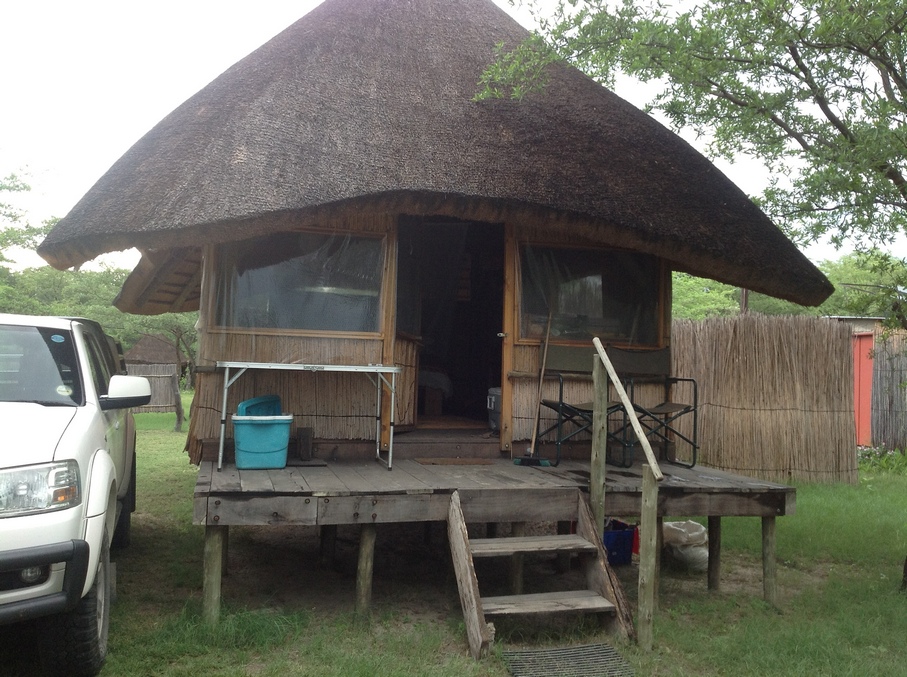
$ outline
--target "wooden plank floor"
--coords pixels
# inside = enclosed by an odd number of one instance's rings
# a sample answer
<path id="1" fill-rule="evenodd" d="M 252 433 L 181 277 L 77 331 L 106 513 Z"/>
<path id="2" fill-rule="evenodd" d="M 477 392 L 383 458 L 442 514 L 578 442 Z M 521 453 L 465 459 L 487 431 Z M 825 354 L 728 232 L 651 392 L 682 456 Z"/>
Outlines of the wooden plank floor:
<path id="1" fill-rule="evenodd" d="M 218 471 L 210 461 L 201 463 L 195 492 L 194 521 L 198 524 L 334 524 L 391 521 L 428 521 L 445 519 L 449 495 L 457 489 L 478 515 L 493 514 L 496 501 L 500 506 L 554 502 L 588 488 L 589 462 L 565 460 L 556 467 L 528 467 L 514 465 L 511 459 L 465 460 L 461 463 L 396 458 L 391 472 L 376 462 L 331 462 L 318 466 L 292 466 L 278 470 L 238 470 L 231 463 Z M 665 477 L 659 488 L 659 514 L 663 516 L 752 516 L 773 517 L 793 513 L 795 505 L 795 489 L 787 486 L 739 476 L 699 466 L 693 470 L 665 463 L 662 467 Z M 639 515 L 641 499 L 641 465 L 628 468 L 606 467 L 606 506 L 615 517 Z"/>

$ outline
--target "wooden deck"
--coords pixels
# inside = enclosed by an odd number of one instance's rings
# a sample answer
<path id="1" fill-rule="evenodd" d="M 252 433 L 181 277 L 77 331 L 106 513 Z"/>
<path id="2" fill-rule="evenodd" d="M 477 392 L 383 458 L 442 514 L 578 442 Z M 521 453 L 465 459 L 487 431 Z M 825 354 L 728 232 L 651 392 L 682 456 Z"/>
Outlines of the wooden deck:
<path id="1" fill-rule="evenodd" d="M 511 459 L 455 458 L 395 459 L 392 472 L 376 462 L 332 462 L 315 465 L 290 466 L 279 470 L 239 470 L 228 464 L 219 472 L 211 461 L 201 463 L 195 492 L 194 523 L 205 525 L 328 525 L 393 522 L 446 521 L 450 494 L 457 489 L 464 498 L 464 511 L 470 521 L 510 521 L 516 510 L 524 521 L 544 520 L 552 511 L 550 503 L 562 495 L 572 496 L 576 489 L 588 490 L 589 463 L 564 459 L 557 467 L 528 467 L 515 465 Z M 795 488 L 700 467 L 689 469 L 664 463 L 665 480 L 659 486 L 659 516 L 735 516 L 776 517 L 794 513 Z M 639 516 L 641 499 L 641 465 L 628 468 L 607 467 L 606 506 L 613 516 Z"/>
<path id="2" fill-rule="evenodd" d="M 370 603 L 371 567 L 375 525 L 380 523 L 448 521 L 452 497 L 456 496 L 466 523 L 568 522 L 577 518 L 577 492 L 588 492 L 590 470 L 589 461 L 564 460 L 556 467 L 518 466 L 510 458 L 456 457 L 396 458 L 391 471 L 375 461 L 314 461 L 277 470 L 238 470 L 232 463 L 217 471 L 215 462 L 201 462 L 195 491 L 193 523 L 206 526 L 204 566 L 204 614 L 210 623 L 219 618 L 221 578 L 229 525 L 305 525 L 333 529 L 338 525 L 361 524 L 360 569 L 357 581 L 357 609 Z M 763 588 L 766 601 L 777 605 L 775 550 L 775 518 L 795 512 L 795 488 L 697 466 L 692 469 L 663 463 L 664 480 L 659 485 L 658 518 L 707 516 L 709 536 L 708 588 L 720 588 L 721 517 L 750 516 L 762 519 Z M 638 464 L 628 468 L 607 467 L 605 505 L 608 514 L 617 517 L 639 516 L 642 502 L 642 467 Z"/>

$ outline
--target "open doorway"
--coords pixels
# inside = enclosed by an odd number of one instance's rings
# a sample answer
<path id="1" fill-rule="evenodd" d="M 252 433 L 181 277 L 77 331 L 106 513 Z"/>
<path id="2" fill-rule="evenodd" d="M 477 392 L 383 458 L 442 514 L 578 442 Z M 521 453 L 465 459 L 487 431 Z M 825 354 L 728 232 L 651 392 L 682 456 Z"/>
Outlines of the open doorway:
<path id="1" fill-rule="evenodd" d="M 405 218 L 400 225 L 398 244 L 398 284 L 397 329 L 418 337 L 419 351 L 417 409 L 419 425 L 440 426 L 467 421 L 488 423 L 487 398 L 489 389 L 500 386 L 502 344 L 498 334 L 502 329 L 504 238 L 502 224 L 462 221 L 445 217 Z"/>

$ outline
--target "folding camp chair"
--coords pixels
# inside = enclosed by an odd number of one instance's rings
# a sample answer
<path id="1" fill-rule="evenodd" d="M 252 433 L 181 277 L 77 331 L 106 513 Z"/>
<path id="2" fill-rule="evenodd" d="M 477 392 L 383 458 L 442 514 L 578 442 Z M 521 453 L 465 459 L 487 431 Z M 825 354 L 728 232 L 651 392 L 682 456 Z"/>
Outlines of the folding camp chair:
<path id="1" fill-rule="evenodd" d="M 560 462 L 562 444 L 575 436 L 591 429 L 593 421 L 593 402 L 567 402 L 564 393 L 565 378 L 591 378 L 593 359 L 597 359 L 595 351 L 591 346 L 576 346 L 548 345 L 545 373 L 557 375 L 558 383 L 558 399 L 542 399 L 540 404 L 555 413 L 555 421 L 543 430 L 539 430 L 537 437 L 539 439 L 550 433 L 555 432 L 556 456 L 555 466 Z M 608 413 L 621 406 L 619 402 L 608 403 Z"/>
<path id="2" fill-rule="evenodd" d="M 670 462 L 690 468 L 696 465 L 698 452 L 698 387 L 696 381 L 691 378 L 670 375 L 670 348 L 654 350 L 632 350 L 610 347 L 605 350 L 627 392 L 640 423 L 651 444 L 662 448 L 662 458 Z M 621 406 L 609 410 L 609 460 L 619 465 L 632 466 L 633 450 L 638 443 L 626 413 Z M 654 405 L 641 404 L 641 388 L 648 383 L 663 388 L 663 396 L 660 402 Z M 675 384 L 687 383 L 691 402 L 679 402 L 672 399 Z M 676 446 L 680 442 L 690 447 L 690 462 L 677 460 Z M 612 447 L 623 453 L 619 461 L 611 458 Z M 689 427 L 681 428 L 681 420 L 687 416 L 691 417 Z"/>

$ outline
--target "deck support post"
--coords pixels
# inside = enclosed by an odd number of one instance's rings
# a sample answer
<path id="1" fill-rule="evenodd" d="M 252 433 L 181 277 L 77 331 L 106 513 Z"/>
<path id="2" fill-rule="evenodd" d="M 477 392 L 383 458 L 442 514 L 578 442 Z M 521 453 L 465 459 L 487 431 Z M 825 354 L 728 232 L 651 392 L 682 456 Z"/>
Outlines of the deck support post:
<path id="1" fill-rule="evenodd" d="M 657 563 L 659 558 L 658 539 L 658 532 L 660 525 L 657 512 L 658 508 L 658 486 L 651 468 L 648 464 L 643 464 L 641 517 L 640 524 L 640 562 L 638 592 L 638 644 L 643 651 L 651 651 L 653 647 L 653 635 L 654 613 L 657 602 L 657 588 L 658 584 Z"/>
<path id="2" fill-rule="evenodd" d="M 377 528 L 373 522 L 361 525 L 357 574 L 356 615 L 361 618 L 366 617 L 370 611 L 371 601 L 375 545 Z"/>
<path id="3" fill-rule="evenodd" d="M 721 559 L 721 516 L 708 516 L 708 565 L 707 584 L 708 590 L 717 592 L 720 591 Z"/>
<path id="4" fill-rule="evenodd" d="M 524 575 L 524 556 L 521 552 L 510 556 L 510 589 L 512 595 L 519 595 L 523 593 Z M 528 525 L 524 522 L 513 522 L 511 528 L 511 536 L 516 537 L 522 537 L 526 535 Z"/>
<path id="5" fill-rule="evenodd" d="M 214 525 L 206 525 L 205 530 L 203 565 L 203 619 L 207 625 L 216 625 L 219 621 L 221 601 L 221 584 L 225 549 L 224 544 L 228 530 L 228 526 Z"/>
<path id="6" fill-rule="evenodd" d="M 320 528 L 320 563 L 323 568 L 330 568 L 333 564 L 335 560 L 337 533 L 337 525 L 322 525 Z"/>
<path id="7" fill-rule="evenodd" d="M 777 606 L 776 553 L 776 520 L 774 516 L 764 516 L 762 520 L 762 547 L 763 569 L 763 586 L 764 600 L 773 606 Z"/>

